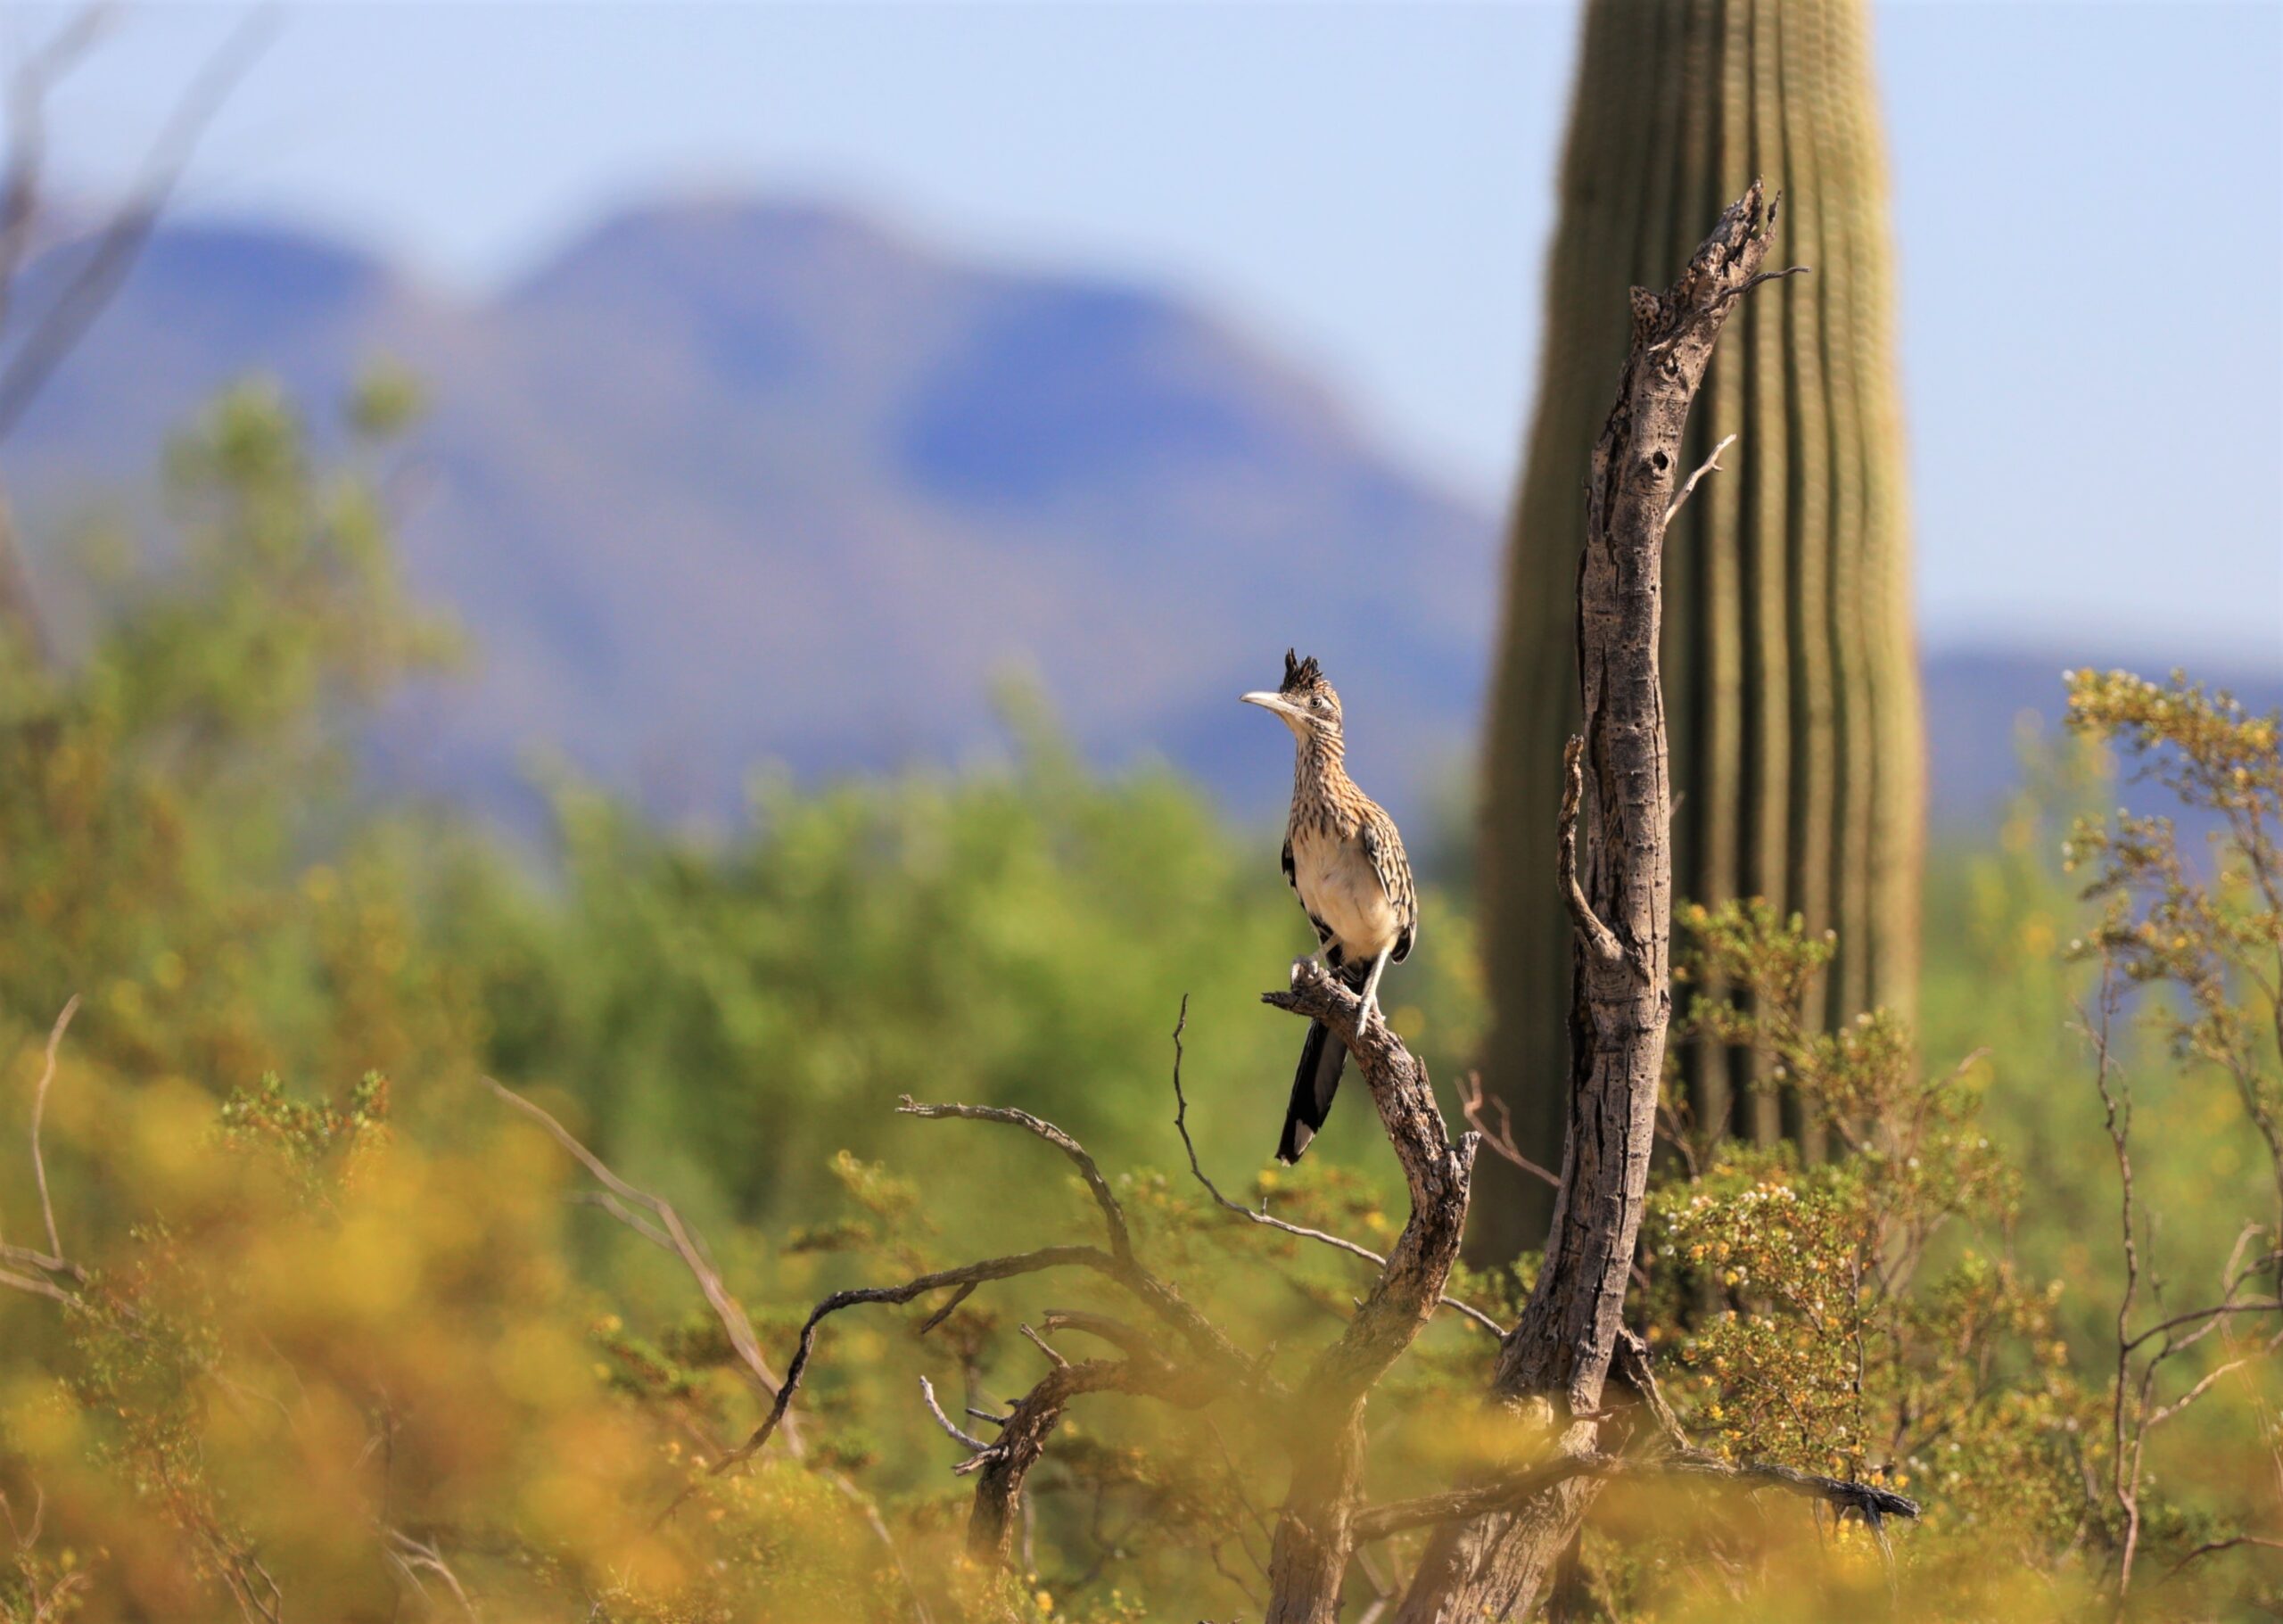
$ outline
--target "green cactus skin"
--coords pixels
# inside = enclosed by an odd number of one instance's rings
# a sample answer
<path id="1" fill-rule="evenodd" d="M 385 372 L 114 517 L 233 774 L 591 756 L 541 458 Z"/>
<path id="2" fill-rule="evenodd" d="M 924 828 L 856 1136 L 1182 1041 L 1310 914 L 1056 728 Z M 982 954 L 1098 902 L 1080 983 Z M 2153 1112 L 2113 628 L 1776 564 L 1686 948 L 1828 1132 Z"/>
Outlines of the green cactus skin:
<path id="1" fill-rule="evenodd" d="M 1908 1015 L 1916 1002 L 1924 824 L 1924 739 L 1910 595 L 1886 187 L 1864 0 L 1588 0 L 1552 257 L 1539 392 L 1510 539 L 1504 617 L 1486 750 L 1482 855 L 1485 965 L 1494 1016 L 1485 1079 L 1510 1105 L 1522 1150 L 1550 1166 L 1562 1152 L 1570 939 L 1553 878 L 1563 741 L 1576 723 L 1574 589 L 1588 455 L 1625 350 L 1629 285 L 1663 286 L 1718 211 L 1757 175 L 1782 194 L 1777 254 L 1811 271 L 1751 296 L 1717 354 L 1689 431 L 1692 469 L 1728 433 L 1739 436 L 1676 517 L 1668 538 L 1663 658 L 1676 793 L 1674 895 L 1703 903 L 1761 894 L 1840 939 L 1826 986 L 1828 1019 L 1882 1003 Z M 1765 1142 L 1799 1126 L 1777 1094 L 1743 1089 L 1749 1059 L 1696 1052 L 1681 1058 L 1699 1118 Z M 1479 1256 L 1505 1258 L 1542 1240 L 1550 1191 L 1510 1177 L 1477 1193 Z"/>

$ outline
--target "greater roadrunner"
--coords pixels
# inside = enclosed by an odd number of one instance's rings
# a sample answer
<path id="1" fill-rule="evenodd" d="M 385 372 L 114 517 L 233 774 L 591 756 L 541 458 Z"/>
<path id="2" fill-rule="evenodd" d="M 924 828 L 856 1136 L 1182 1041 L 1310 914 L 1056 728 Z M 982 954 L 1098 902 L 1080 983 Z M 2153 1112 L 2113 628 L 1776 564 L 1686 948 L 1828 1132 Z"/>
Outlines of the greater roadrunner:
<path id="1" fill-rule="evenodd" d="M 1416 937 L 1418 908 L 1413 876 L 1397 828 L 1387 813 L 1361 792 L 1345 771 L 1341 703 L 1314 657 L 1300 660 L 1289 649 L 1281 688 L 1240 697 L 1279 715 L 1296 736 L 1294 792 L 1281 861 L 1285 877 L 1299 896 L 1327 964 L 1362 1001 L 1361 1024 L 1376 1018 L 1379 979 L 1388 961 L 1406 959 Z M 1277 1156 L 1281 1163 L 1296 1163 L 1326 1118 L 1346 1062 L 1347 1049 L 1321 1022 L 1312 1022 L 1303 1047 Z"/>

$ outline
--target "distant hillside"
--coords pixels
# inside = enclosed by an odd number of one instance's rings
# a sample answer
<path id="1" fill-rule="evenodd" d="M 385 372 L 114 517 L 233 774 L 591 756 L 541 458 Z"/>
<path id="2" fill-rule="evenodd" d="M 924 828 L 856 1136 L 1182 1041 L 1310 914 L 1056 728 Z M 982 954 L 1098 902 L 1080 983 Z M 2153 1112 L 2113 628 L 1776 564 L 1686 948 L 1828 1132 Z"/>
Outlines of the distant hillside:
<path id="1" fill-rule="evenodd" d="M 53 540 L 81 503 L 146 482 L 166 432 L 232 378 L 264 371 L 321 409 L 372 357 L 391 356 L 425 378 L 436 405 L 413 448 L 405 547 L 414 582 L 475 632 L 482 664 L 467 681 L 403 705 L 375 746 L 389 780 L 526 818 L 528 746 L 541 744 L 665 812 L 734 813 L 749 769 L 773 761 L 809 772 L 966 759 L 998 740 L 989 696 L 1001 674 L 1028 672 L 1097 759 L 1171 758 L 1249 814 L 1277 805 L 1288 782 L 1282 735 L 1233 697 L 1274 677 L 1287 644 L 1320 655 L 1346 691 L 1359 774 L 1401 812 L 1422 813 L 1471 742 L 1493 616 L 1497 521 L 1438 491 L 1366 440 L 1319 383 L 1200 312 L 1148 290 L 959 261 L 832 208 L 743 202 L 655 207 L 611 219 L 499 299 L 473 307 L 441 299 L 369 257 L 277 227 L 185 222 L 162 227 L 121 295 L 5 450 L 6 469 L 35 537 Z M 1940 655 L 1928 669 L 1935 807 L 1949 821 L 1982 818 L 2013 781 L 2016 714 L 2058 712 L 2060 660 L 1996 652 Z M 2283 692 L 2273 678 L 2245 685 L 2264 705 Z"/>
<path id="2" fill-rule="evenodd" d="M 1284 785 L 1280 740 L 1233 697 L 1275 675 L 1288 643 L 1318 654 L 1356 697 L 1353 722 L 1380 781 L 1407 782 L 1464 746 L 1484 664 L 1495 524 L 1388 459 L 1310 378 L 1199 313 L 1148 291 L 952 262 L 844 211 L 738 203 L 660 208 L 613 219 L 499 300 L 455 307 L 340 248 L 268 228 L 171 225 L 7 452 L 9 471 L 31 513 L 54 519 L 81 493 L 147 475 L 164 432 L 233 375 L 265 370 L 313 402 L 332 401 L 363 361 L 385 352 L 428 380 L 437 409 L 422 432 L 405 548 L 413 579 L 475 630 L 485 660 L 468 688 L 428 700 L 386 739 L 386 760 L 415 782 L 494 804 L 512 803 L 523 746 L 538 739 L 667 810 L 734 808 L 748 766 L 765 758 L 811 770 L 960 758 L 993 738 L 989 693 L 1005 671 L 1034 672 L 1079 739 L 1107 759 L 1169 755 L 1259 805 Z"/>
<path id="3" fill-rule="evenodd" d="M 1932 812 L 1936 827 L 1964 830 L 1990 823 L 2018 781 L 2024 733 L 2050 746 L 2061 740 L 2065 684 L 2062 672 L 2068 667 L 2122 668 L 2158 681 L 2169 675 L 2161 663 L 2115 657 L 2098 648 L 2048 655 L 1986 648 L 1935 649 L 1924 660 Z M 2187 674 L 2229 692 L 2256 712 L 2283 709 L 2283 659 L 2277 667 L 2260 672 L 2227 665 L 2196 666 Z M 2140 810 L 2172 813 L 2163 794 L 2133 789 L 2124 797 Z"/>

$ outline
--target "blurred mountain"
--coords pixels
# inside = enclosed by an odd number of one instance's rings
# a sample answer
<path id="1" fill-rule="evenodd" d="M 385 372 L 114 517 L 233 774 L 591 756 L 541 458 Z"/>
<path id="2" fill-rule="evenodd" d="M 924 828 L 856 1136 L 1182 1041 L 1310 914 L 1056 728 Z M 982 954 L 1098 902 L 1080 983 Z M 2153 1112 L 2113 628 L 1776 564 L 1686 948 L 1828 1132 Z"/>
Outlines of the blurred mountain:
<path id="1" fill-rule="evenodd" d="M 474 634 L 474 669 L 399 706 L 374 746 L 386 780 L 529 820 L 531 749 L 539 746 L 668 815 L 734 815 L 751 769 L 776 762 L 804 773 L 964 759 L 1004 745 L 992 696 L 1010 672 L 1035 681 L 1069 732 L 1099 761 L 1170 758 L 1249 815 L 1280 805 L 1289 780 L 1283 735 L 1234 697 L 1275 678 L 1287 644 L 1320 655 L 1346 693 L 1358 775 L 1398 812 L 1425 817 L 1469 753 L 1489 638 L 1498 523 L 1392 460 L 1305 370 L 1174 298 L 1095 278 L 1026 273 L 955 260 L 837 208 L 746 202 L 656 206 L 612 218 L 488 302 L 448 300 L 370 256 L 275 226 L 170 222 L 5 449 L 5 466 L 54 594 L 66 592 L 54 554 L 77 518 L 149 487 L 167 433 L 228 382 L 268 373 L 321 416 L 375 358 L 395 359 L 423 377 L 434 402 L 397 481 L 409 573 Z M 1927 671 L 1936 817 L 1952 824 L 1986 819 L 2015 779 L 2017 718 L 2058 714 L 2060 659 L 1989 649 L 1937 653 Z M 2283 697 L 2273 674 L 2218 673 L 2262 706 Z M 56 262 L 24 297 L 36 312 Z"/>
<path id="2" fill-rule="evenodd" d="M 1202 773 L 1247 807 L 1274 803 L 1289 779 L 1282 734 L 1234 697 L 1276 677 L 1288 644 L 1318 654 L 1350 693 L 1359 755 L 1379 784 L 1421 782 L 1465 746 L 1487 646 L 1496 523 L 1389 460 L 1305 373 L 1174 299 L 1095 279 L 1018 273 L 949 260 L 842 210 L 743 202 L 650 208 L 610 220 L 494 301 L 469 306 L 434 296 L 374 260 L 277 228 L 178 223 L 163 227 L 120 295 L 8 447 L 7 466 L 36 532 L 51 537 L 80 502 L 149 475 L 166 432 L 232 377 L 262 371 L 322 408 L 375 356 L 411 367 L 434 398 L 403 483 L 407 565 L 418 589 L 454 607 L 482 652 L 467 680 L 418 697 L 384 730 L 380 759 L 397 779 L 500 808 L 520 805 L 525 747 L 538 742 L 668 813 L 734 811 L 748 769 L 769 760 L 804 771 L 964 758 L 1004 737 L 991 714 L 996 682 L 1026 673 L 1089 753 L 1113 761 L 1161 754 Z"/>
<path id="3" fill-rule="evenodd" d="M 2098 648 L 2058 652 L 1959 647 L 1931 650 L 1923 661 L 1929 731 L 1929 775 L 1933 820 L 1937 828 L 1966 832 L 1992 827 L 2023 778 L 2023 754 L 2054 750 L 2064 743 L 2065 668 L 2124 669 L 2157 681 L 2169 674 L 2163 661 L 2117 656 Z M 2256 713 L 2283 709 L 2283 667 L 2253 668 L 2197 661 L 2186 655 L 2188 675 L 2229 693 Z M 2122 797 L 2136 811 L 2175 815 L 2177 806 L 2160 789 L 2128 787 Z M 2182 826 L 2200 837 L 2207 822 Z"/>

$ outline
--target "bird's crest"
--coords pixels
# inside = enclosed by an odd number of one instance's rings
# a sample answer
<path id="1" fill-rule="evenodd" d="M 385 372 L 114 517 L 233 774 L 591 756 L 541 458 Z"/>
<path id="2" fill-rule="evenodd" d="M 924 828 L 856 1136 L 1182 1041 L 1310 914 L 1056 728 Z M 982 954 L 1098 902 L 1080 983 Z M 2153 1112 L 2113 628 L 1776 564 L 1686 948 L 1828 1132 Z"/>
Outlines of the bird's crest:
<path id="1" fill-rule="evenodd" d="M 1313 688 L 1325 681 L 1316 657 L 1298 658 L 1293 649 L 1288 648 L 1285 662 L 1285 672 L 1280 691 L 1288 695 Z"/>

